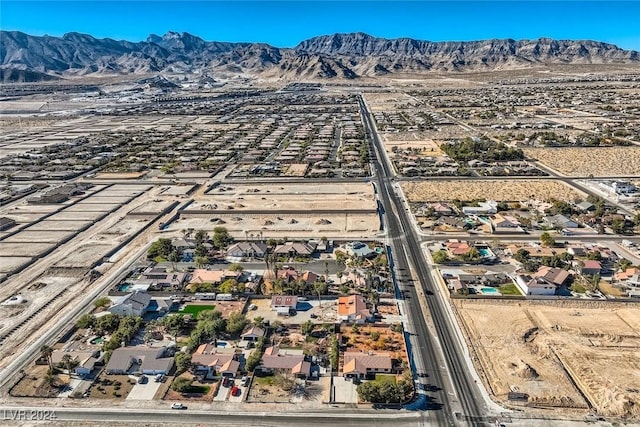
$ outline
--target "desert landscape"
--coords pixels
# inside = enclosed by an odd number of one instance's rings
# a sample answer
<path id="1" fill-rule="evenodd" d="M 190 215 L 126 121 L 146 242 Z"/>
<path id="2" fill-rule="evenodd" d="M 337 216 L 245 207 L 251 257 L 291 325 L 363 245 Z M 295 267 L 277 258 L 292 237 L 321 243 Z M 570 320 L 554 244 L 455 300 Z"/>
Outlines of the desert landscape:
<path id="1" fill-rule="evenodd" d="M 640 372 L 637 368 L 640 364 L 640 313 L 637 305 L 595 302 L 559 301 L 520 301 L 454 300 L 453 305 L 463 329 L 475 364 L 489 392 L 502 404 L 513 406 L 508 400 L 509 391 L 528 394 L 528 401 L 525 405 L 534 408 L 563 408 L 567 410 L 592 410 L 606 416 L 628 418 L 640 416 Z"/>
<path id="2" fill-rule="evenodd" d="M 566 176 L 578 176 L 611 177 L 623 175 L 640 175 L 640 147 L 631 146 L 629 147 L 598 147 L 582 148 L 578 147 L 560 148 L 525 148 L 524 151 L 527 157 L 534 159 Z"/>
<path id="3" fill-rule="evenodd" d="M 458 181 L 442 181 L 404 182 L 401 185 L 404 193 L 409 202 L 424 202 L 480 199 L 502 201 L 522 201 L 530 199 L 545 200 L 555 199 L 562 200 L 575 200 L 583 195 L 572 188 L 559 181 L 549 180 L 516 180 L 504 181 L 490 180 Z"/>

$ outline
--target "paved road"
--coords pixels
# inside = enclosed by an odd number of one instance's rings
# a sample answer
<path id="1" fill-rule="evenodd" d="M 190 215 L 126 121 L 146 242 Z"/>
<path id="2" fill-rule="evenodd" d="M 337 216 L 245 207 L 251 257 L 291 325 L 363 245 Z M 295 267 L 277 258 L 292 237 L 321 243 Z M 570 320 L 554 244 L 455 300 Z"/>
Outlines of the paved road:
<path id="1" fill-rule="evenodd" d="M 22 425 L 34 417 L 55 416 L 55 421 L 81 421 L 98 423 L 103 425 L 116 422 L 140 426 L 151 426 L 164 423 L 216 425 L 255 426 L 315 425 L 372 426 L 426 426 L 420 413 L 411 413 L 394 411 L 352 410 L 347 411 L 337 408 L 326 409 L 321 412 L 292 411 L 288 413 L 274 411 L 249 413 L 229 411 L 175 410 L 124 410 L 116 408 L 35 408 L 0 408 L 0 425 Z"/>
<path id="2" fill-rule="evenodd" d="M 415 330 L 410 331 L 419 349 L 413 348 L 415 356 L 413 368 L 419 373 L 428 373 L 428 384 L 435 392 L 427 393 L 428 406 L 438 425 L 455 425 L 460 421 L 465 421 L 470 425 L 489 425 L 482 420 L 488 411 L 484 406 L 484 401 L 477 386 L 471 377 L 464 359 L 464 350 L 457 339 L 454 325 L 442 306 L 447 303 L 435 295 L 441 291 L 432 281 L 418 238 L 415 234 L 410 213 L 405 209 L 399 196 L 394 192 L 392 179 L 393 172 L 384 154 L 383 147 L 375 129 L 373 119 L 364 102 L 360 97 L 366 133 L 371 145 L 372 158 L 379 197 L 385 212 L 384 216 L 393 256 L 394 268 L 396 272 L 414 272 L 418 279 L 415 285 L 401 275 L 399 286 L 405 297 L 409 322 Z M 418 290 L 427 295 L 426 299 L 436 335 L 431 335 L 419 303 Z"/>

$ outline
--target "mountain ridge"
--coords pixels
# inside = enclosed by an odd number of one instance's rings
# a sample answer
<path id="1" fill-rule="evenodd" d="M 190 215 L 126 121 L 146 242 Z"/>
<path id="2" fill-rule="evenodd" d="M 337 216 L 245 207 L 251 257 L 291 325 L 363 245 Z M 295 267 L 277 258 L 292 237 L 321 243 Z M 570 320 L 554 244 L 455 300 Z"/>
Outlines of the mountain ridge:
<path id="1" fill-rule="evenodd" d="M 105 38 L 99 39 L 87 34 L 71 32 L 60 37 L 46 36 L 32 36 L 22 32 L 2 30 L 0 34 L 0 69 L 7 75 L 67 77 L 87 75 L 171 72 L 175 73 L 200 71 L 243 74 L 279 78 L 352 78 L 407 72 L 415 73 L 467 71 L 484 71 L 509 68 L 524 68 L 537 65 L 566 64 L 640 64 L 640 52 L 622 49 L 612 44 L 590 40 L 559 40 L 544 38 L 530 40 L 498 39 L 436 42 L 405 38 L 385 39 L 360 32 L 323 35 L 304 40 L 292 48 L 278 48 L 265 43 L 206 41 L 190 33 L 169 31 L 162 36 L 151 34 L 143 41 L 135 42 Z"/>

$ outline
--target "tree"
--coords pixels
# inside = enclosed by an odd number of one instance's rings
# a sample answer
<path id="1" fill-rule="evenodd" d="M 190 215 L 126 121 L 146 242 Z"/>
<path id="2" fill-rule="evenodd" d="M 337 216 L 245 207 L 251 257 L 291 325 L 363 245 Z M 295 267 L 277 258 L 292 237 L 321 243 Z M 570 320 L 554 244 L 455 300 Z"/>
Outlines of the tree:
<path id="1" fill-rule="evenodd" d="M 228 269 L 230 271 L 236 272 L 240 272 L 244 269 L 242 265 L 238 263 L 234 263 L 230 265 Z"/>
<path id="2" fill-rule="evenodd" d="M 254 325 L 258 326 L 262 325 L 265 319 L 261 316 L 257 316 L 253 318 L 252 323 Z"/>
<path id="3" fill-rule="evenodd" d="M 184 393 L 188 392 L 192 385 L 192 380 L 189 379 L 184 377 L 179 377 L 175 378 L 171 386 L 172 390 L 173 390 L 180 393 Z"/>
<path id="4" fill-rule="evenodd" d="M 632 262 L 629 260 L 625 258 L 621 258 L 617 263 L 620 269 L 620 271 L 625 271 L 632 266 Z"/>
<path id="5" fill-rule="evenodd" d="M 442 264 L 447 262 L 449 260 L 449 256 L 445 250 L 439 250 L 434 253 L 432 258 L 433 258 L 434 263 L 438 264 Z"/>
<path id="6" fill-rule="evenodd" d="M 237 312 L 232 312 L 229 317 L 229 320 L 227 321 L 226 330 L 228 333 L 233 335 L 240 334 L 244 329 L 248 322 L 244 314 Z"/>
<path id="7" fill-rule="evenodd" d="M 219 249 L 225 248 L 229 243 L 233 241 L 226 228 L 224 227 L 215 227 L 213 231 L 213 236 L 212 241 L 214 246 Z"/>
<path id="8" fill-rule="evenodd" d="M 190 369 L 191 365 L 191 356 L 187 353 L 179 352 L 175 354 L 176 375 L 180 375 L 181 373 L 185 372 Z"/>
<path id="9" fill-rule="evenodd" d="M 541 244 L 546 247 L 551 247 L 555 245 L 555 241 L 551 235 L 547 232 L 545 232 L 541 234 L 540 239 Z"/>
<path id="10" fill-rule="evenodd" d="M 46 345 L 44 345 L 40 347 L 41 358 L 47 360 L 49 367 L 50 372 L 53 372 L 53 366 L 51 357 L 53 352 L 53 350 L 50 346 Z"/>
<path id="11" fill-rule="evenodd" d="M 308 320 L 302 324 L 301 327 L 301 331 L 305 336 L 310 334 L 313 330 L 315 325 L 314 324 L 311 320 Z"/>
<path id="12" fill-rule="evenodd" d="M 171 243 L 171 239 L 165 238 L 160 238 L 151 245 L 147 253 L 147 257 L 150 259 L 154 259 L 160 257 L 166 259 L 173 250 L 173 247 Z"/>
<path id="13" fill-rule="evenodd" d="M 72 357 L 69 353 L 66 353 L 62 356 L 61 360 L 61 364 L 63 368 L 67 370 L 67 373 L 69 377 L 69 380 L 71 380 L 71 374 L 74 367 L 74 361 Z"/>
<path id="14" fill-rule="evenodd" d="M 234 290 L 237 284 L 236 280 L 232 278 L 226 280 L 226 281 L 219 285 L 218 289 L 220 293 L 232 293 Z"/>
<path id="15" fill-rule="evenodd" d="M 94 326 L 96 319 L 94 315 L 88 313 L 81 316 L 76 323 L 76 327 L 79 329 L 85 329 L 90 328 Z"/>
<path id="16" fill-rule="evenodd" d="M 209 262 L 209 258 L 206 256 L 196 256 L 194 260 L 194 261 L 196 268 L 201 268 L 208 264 Z"/>
<path id="17" fill-rule="evenodd" d="M 181 257 L 178 251 L 176 250 L 174 250 L 169 254 L 168 259 L 172 264 L 173 271 L 174 270 L 176 270 L 176 265 L 181 259 Z"/>
<path id="18" fill-rule="evenodd" d="M 101 297 L 94 301 L 93 305 L 97 308 L 106 308 L 110 306 L 111 304 L 111 299 L 107 297 Z"/>
<path id="19" fill-rule="evenodd" d="M 587 281 L 588 287 L 589 285 L 589 290 L 593 292 L 598 291 L 600 287 L 600 281 L 601 277 L 599 273 L 596 273 L 596 274 L 589 277 Z"/>
<path id="20" fill-rule="evenodd" d="M 208 242 L 209 237 L 207 232 L 203 230 L 198 230 L 195 234 L 194 238 L 195 240 L 196 245 L 204 244 L 207 240 Z"/>
<path id="21" fill-rule="evenodd" d="M 95 323 L 94 328 L 99 334 L 112 333 L 117 330 L 121 320 L 121 316 L 114 314 L 110 313 L 96 319 Z"/>

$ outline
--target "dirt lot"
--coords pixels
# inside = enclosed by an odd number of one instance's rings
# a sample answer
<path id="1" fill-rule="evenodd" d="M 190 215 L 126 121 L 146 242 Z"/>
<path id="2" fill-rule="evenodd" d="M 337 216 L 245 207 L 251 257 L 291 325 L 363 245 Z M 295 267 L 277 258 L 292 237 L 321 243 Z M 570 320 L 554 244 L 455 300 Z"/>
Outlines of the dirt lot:
<path id="1" fill-rule="evenodd" d="M 591 174 L 597 177 L 628 175 L 640 175 L 640 147 L 632 146 L 630 147 L 602 147 L 580 148 L 576 147 L 562 148 L 529 148 L 524 150 L 527 156 L 538 160 L 545 165 L 567 176 L 587 176 Z"/>
<path id="2" fill-rule="evenodd" d="M 377 351 L 383 351 L 390 352 L 394 358 L 408 363 L 407 355 L 405 349 L 404 340 L 402 332 L 398 332 L 392 331 L 388 325 L 377 326 L 369 325 L 358 325 L 358 331 L 354 332 L 352 326 L 341 326 L 342 339 L 351 350 L 358 350 L 362 352 Z M 370 335 L 375 332 L 379 334 L 379 337 L 375 342 Z"/>
<path id="3" fill-rule="evenodd" d="M 455 300 L 454 305 L 469 341 L 474 361 L 491 394 L 498 400 L 506 403 L 507 393 L 512 390 L 530 395 L 528 405 L 534 407 L 577 409 L 593 408 L 604 416 L 640 417 L 640 370 L 640 312 L 637 305 L 594 302 L 565 301 L 561 302 L 469 301 Z"/>
<path id="4" fill-rule="evenodd" d="M 207 394 L 183 394 L 172 390 L 170 386 L 166 388 L 166 393 L 163 398 L 165 400 L 184 402 L 188 407 L 188 403 L 194 401 L 198 401 L 211 402 L 215 395 L 219 386 L 219 381 L 214 381 L 200 382 L 196 380 L 193 375 L 187 372 L 180 376 L 193 380 L 192 386 L 206 386 L 210 388 Z M 169 383 L 168 378 L 166 383 Z"/>
<path id="5" fill-rule="evenodd" d="M 385 134 L 384 139 L 384 146 L 387 153 L 391 155 L 393 148 L 397 146 L 397 150 L 417 149 L 421 150 L 420 154 L 424 156 L 431 156 L 433 157 L 442 156 L 444 153 L 434 141 L 429 139 L 427 140 L 410 139 L 406 140 L 395 140 L 391 141 L 389 137 Z"/>
<path id="6" fill-rule="evenodd" d="M 133 380 L 127 375 L 106 375 L 103 371 L 100 375 L 90 389 L 90 398 L 101 399 L 111 399 L 124 400 L 127 396 L 135 384 Z"/>
<path id="7" fill-rule="evenodd" d="M 573 200 L 581 196 L 578 192 L 559 181 L 547 180 L 532 180 L 497 181 L 493 180 L 456 181 L 402 182 L 402 189 L 409 202 L 451 201 L 456 199 L 463 200 L 483 199 L 501 201 L 525 201 L 530 199 L 547 200 L 553 198 L 561 200 Z"/>
<path id="8" fill-rule="evenodd" d="M 49 386 L 46 381 L 46 373 L 49 369 L 48 365 L 35 365 L 28 369 L 27 374 L 11 389 L 10 393 L 12 396 L 23 397 L 55 397 L 58 393 L 58 386 L 62 386 L 68 382 L 68 378 L 67 375 L 56 375 L 55 387 Z"/>

